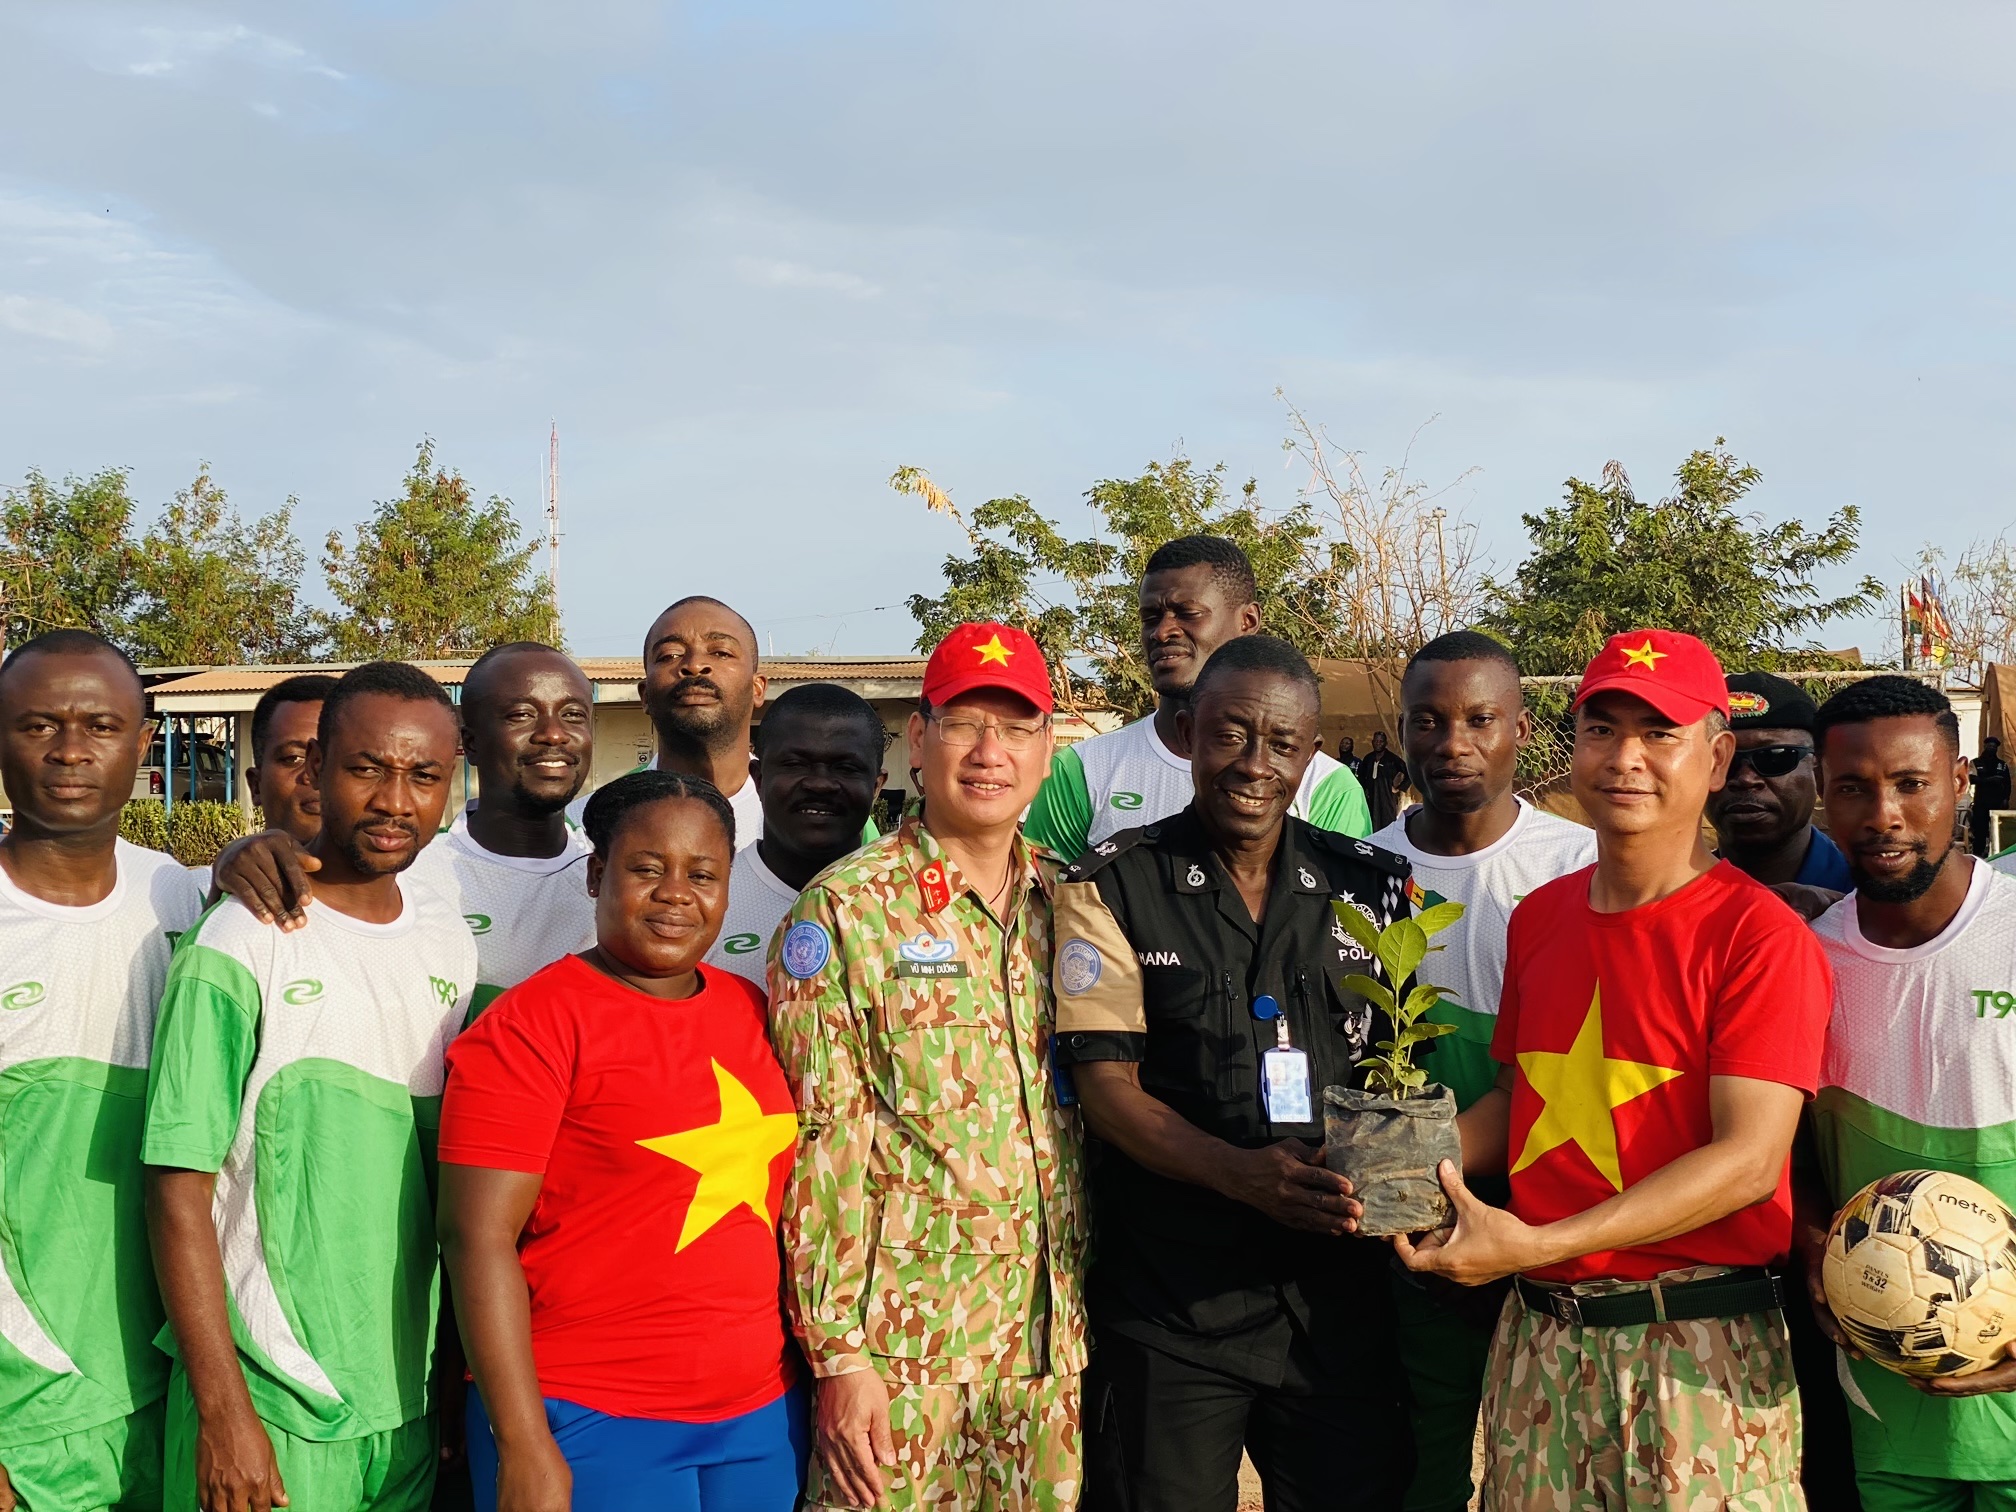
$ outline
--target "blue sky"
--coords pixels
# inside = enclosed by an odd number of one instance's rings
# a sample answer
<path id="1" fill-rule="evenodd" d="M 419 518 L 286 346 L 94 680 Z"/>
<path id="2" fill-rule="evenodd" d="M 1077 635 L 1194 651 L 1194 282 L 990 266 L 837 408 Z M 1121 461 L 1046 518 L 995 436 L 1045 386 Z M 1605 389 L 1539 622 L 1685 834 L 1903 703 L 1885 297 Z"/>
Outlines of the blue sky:
<path id="1" fill-rule="evenodd" d="M 1289 501 L 1278 388 L 1376 466 L 1406 448 L 1431 483 L 1476 469 L 1453 493 L 1501 564 L 1519 554 L 1519 517 L 1617 457 L 1646 494 L 1718 433 L 1766 475 L 1754 502 L 1773 519 L 1863 506 L 1863 569 L 1893 580 L 1928 538 L 1953 548 L 2011 523 L 2016 401 L 2016 12 L 2004 3 L 1647 6 L 1301 3 L 858 4 L 847 0 L 624 4 L 117 5 L 14 3 L 0 24 L 0 479 L 128 464 L 150 509 L 207 461 L 247 513 L 294 495 L 309 550 L 394 490 L 422 433 L 481 490 L 512 496 L 530 528 L 548 418 L 562 427 L 567 632 L 582 654 L 630 653 L 657 607 L 693 590 L 733 601 L 783 650 L 901 650 L 915 634 L 902 610 L 863 612 L 933 588 L 955 532 L 885 486 L 896 465 L 924 465 L 965 504 L 1016 491 L 1066 512 L 1095 478 L 1129 475 L 1179 445 Z M 1876 650 L 1884 630 L 1865 621 L 1826 635 Z"/>

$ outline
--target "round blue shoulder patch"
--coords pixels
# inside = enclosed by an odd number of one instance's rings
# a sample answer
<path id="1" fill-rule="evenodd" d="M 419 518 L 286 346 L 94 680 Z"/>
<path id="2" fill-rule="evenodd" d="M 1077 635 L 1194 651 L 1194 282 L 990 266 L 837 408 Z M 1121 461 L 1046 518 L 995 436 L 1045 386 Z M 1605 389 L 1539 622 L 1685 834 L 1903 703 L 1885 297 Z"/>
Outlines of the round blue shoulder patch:
<path id="1" fill-rule="evenodd" d="M 802 980 L 812 977 L 824 967 L 831 955 L 831 939 L 826 929 L 816 921 L 805 920 L 796 924 L 786 933 L 780 952 L 780 959 L 785 969 L 792 977 Z"/>
<path id="2" fill-rule="evenodd" d="M 1077 996 L 1089 990 L 1099 981 L 1103 968 L 1103 960 L 1097 948 L 1084 939 L 1074 937 L 1063 944 L 1056 958 L 1056 981 L 1066 995 Z"/>

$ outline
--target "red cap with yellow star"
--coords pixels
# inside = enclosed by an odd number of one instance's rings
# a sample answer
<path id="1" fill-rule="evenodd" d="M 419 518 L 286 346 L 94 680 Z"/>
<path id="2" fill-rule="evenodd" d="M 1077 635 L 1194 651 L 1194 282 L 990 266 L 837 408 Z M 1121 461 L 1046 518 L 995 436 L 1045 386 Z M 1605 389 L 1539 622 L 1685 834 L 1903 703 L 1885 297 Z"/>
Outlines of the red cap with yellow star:
<path id="1" fill-rule="evenodd" d="M 983 688 L 997 688 L 1021 695 L 1047 715 L 1055 708 L 1048 666 L 1034 640 L 1024 630 L 998 622 L 964 623 L 949 633 L 930 654 L 923 680 L 923 697 L 937 707 L 964 693 Z"/>
<path id="2" fill-rule="evenodd" d="M 1586 667 L 1570 708 L 1576 708 L 1599 691 L 1623 691 L 1643 699 L 1661 714 L 1681 724 L 1693 724 L 1713 710 L 1729 716 L 1728 691 L 1722 667 L 1709 646 L 1694 636 L 1669 630 L 1643 629 L 1612 636 Z"/>

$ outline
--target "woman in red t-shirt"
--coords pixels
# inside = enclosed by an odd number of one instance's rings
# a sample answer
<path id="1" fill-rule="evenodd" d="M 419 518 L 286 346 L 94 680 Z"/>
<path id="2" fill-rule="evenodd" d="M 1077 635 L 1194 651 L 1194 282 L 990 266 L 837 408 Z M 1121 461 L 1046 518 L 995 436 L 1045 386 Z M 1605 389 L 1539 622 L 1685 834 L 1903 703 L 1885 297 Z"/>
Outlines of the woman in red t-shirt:
<path id="1" fill-rule="evenodd" d="M 648 770 L 599 789 L 584 816 L 595 850 L 586 881 L 596 900 L 597 946 L 553 964 L 502 996 L 452 1045 L 440 1140 L 442 1244 L 476 1388 L 469 1400 L 469 1447 L 478 1505 L 487 1512 L 604 1512 L 672 1508 L 690 1512 L 790 1512 L 801 1487 L 806 1441 L 804 1401 L 780 1309 L 776 1225 L 797 1131 L 793 1101 L 767 1039 L 762 995 L 738 976 L 700 970 L 724 916 L 735 835 L 730 805 L 707 782 Z"/>

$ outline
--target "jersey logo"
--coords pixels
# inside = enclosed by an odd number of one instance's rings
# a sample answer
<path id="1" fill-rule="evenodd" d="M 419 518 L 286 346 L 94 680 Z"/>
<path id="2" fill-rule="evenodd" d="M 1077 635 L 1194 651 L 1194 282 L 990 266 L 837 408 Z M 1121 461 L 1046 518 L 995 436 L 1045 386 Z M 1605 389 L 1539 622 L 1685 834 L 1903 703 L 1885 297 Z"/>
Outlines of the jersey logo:
<path id="1" fill-rule="evenodd" d="M 470 913 L 463 916 L 467 925 L 473 934 L 480 935 L 487 934 L 493 927 L 492 917 L 481 913 Z"/>
<path id="2" fill-rule="evenodd" d="M 1179 967 L 1183 965 L 1179 953 L 1172 950 L 1137 951 L 1139 964 L 1143 966 L 1168 967 Z"/>
<path id="3" fill-rule="evenodd" d="M 749 953 L 757 949 L 761 942 L 759 934 L 751 932 L 729 936 L 721 943 L 725 953 L 737 955 Z"/>
<path id="4" fill-rule="evenodd" d="M 1056 977 L 1058 985 L 1067 996 L 1077 996 L 1091 989 L 1099 981 L 1103 968 L 1103 960 L 1097 948 L 1084 939 L 1074 937 L 1063 944 L 1056 957 Z"/>
<path id="5" fill-rule="evenodd" d="M 43 1001 L 46 994 L 45 985 L 37 981 L 28 980 L 15 983 L 0 990 L 0 1009 L 11 1010 L 21 1010 L 37 1006 Z"/>
<path id="6" fill-rule="evenodd" d="M 457 984 L 450 980 L 430 976 L 429 981 L 438 999 L 444 1004 L 453 1004 L 459 996 Z"/>
<path id="7" fill-rule="evenodd" d="M 786 934 L 780 952 L 780 961 L 791 976 L 800 980 L 811 978 L 824 967 L 831 954 L 831 938 L 821 924 L 811 920 L 803 920 L 793 926 Z"/>
<path id="8" fill-rule="evenodd" d="M 1977 1018 L 1986 1018 L 1991 1005 L 1995 1008 L 1997 1018 L 2008 1017 L 2016 1008 L 2016 994 L 2006 990 L 1978 989 L 1970 991 L 1977 1005 Z M 15 1006 L 7 1001 L 5 995 L 0 995 L 0 1006 Z"/>
<path id="9" fill-rule="evenodd" d="M 171 954 L 179 945 L 185 931 L 164 931 L 164 937 L 170 946 Z"/>
<path id="10" fill-rule="evenodd" d="M 322 982 L 315 979 L 299 979 L 285 985 L 281 992 L 282 1001 L 290 1005 L 304 1005 L 320 1000 L 325 990 Z"/>
<path id="11" fill-rule="evenodd" d="M 1120 810 L 1131 811 L 1142 809 L 1144 802 L 1143 794 L 1126 791 L 1118 791 L 1111 795 L 1110 806 Z"/>
<path id="12" fill-rule="evenodd" d="M 956 955 L 956 944 L 950 940 L 939 940 L 922 931 L 900 944 L 897 952 L 900 959 L 918 963 L 933 963 L 951 960 Z"/>

